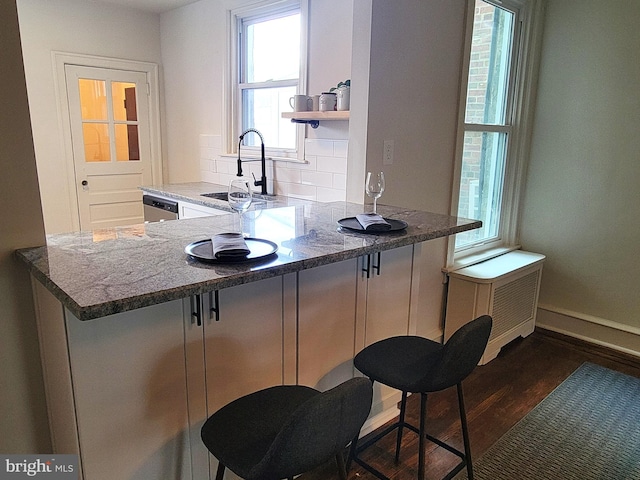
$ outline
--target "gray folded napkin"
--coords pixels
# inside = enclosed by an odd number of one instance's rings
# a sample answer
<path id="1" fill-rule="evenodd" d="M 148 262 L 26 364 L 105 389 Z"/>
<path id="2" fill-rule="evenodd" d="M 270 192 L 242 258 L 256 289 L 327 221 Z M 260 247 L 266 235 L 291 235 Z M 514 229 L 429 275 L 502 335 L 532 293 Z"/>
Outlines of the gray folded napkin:
<path id="1" fill-rule="evenodd" d="M 381 216 L 377 214 L 373 213 L 365 213 L 356 215 L 356 218 L 363 228 L 367 231 L 386 231 L 391 229 L 391 225 Z"/>
<path id="2" fill-rule="evenodd" d="M 239 259 L 246 258 L 251 252 L 246 243 L 241 233 L 222 233 L 221 234 L 217 234 L 212 237 L 213 254 L 216 259 Z"/>

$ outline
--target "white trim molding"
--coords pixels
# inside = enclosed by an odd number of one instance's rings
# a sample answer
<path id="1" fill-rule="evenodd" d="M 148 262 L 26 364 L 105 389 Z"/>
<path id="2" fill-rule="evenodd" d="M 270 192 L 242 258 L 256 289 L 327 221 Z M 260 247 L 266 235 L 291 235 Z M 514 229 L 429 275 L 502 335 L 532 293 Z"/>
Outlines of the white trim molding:
<path id="1" fill-rule="evenodd" d="M 148 86 L 150 133 L 150 145 L 152 176 L 153 184 L 163 184 L 163 158 L 161 144 L 160 101 L 159 84 L 159 66 L 154 63 L 57 51 L 52 51 L 51 56 L 54 73 L 54 83 L 58 108 L 58 120 L 61 126 L 61 141 L 66 159 L 66 172 L 72 216 L 72 224 L 76 230 L 80 230 L 80 222 L 76 192 L 76 184 L 74 168 L 71 130 L 65 72 L 65 65 L 73 65 L 130 71 L 145 73 Z"/>
<path id="2" fill-rule="evenodd" d="M 635 356 L 640 357 L 640 328 L 623 324 L 606 319 L 545 304 L 539 304 L 536 323 L 538 327 L 582 340 Z"/>

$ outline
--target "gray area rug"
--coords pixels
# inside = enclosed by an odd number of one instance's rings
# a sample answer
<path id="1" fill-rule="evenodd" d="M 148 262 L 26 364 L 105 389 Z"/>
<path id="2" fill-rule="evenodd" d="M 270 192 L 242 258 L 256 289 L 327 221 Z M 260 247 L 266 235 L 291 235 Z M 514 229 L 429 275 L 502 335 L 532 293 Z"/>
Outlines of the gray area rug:
<path id="1" fill-rule="evenodd" d="M 581 366 L 525 417 L 504 435 L 480 458 L 474 462 L 474 476 L 476 480 L 546 480 L 550 479 L 575 480 L 640 480 L 640 379 L 586 362 Z M 454 478 L 462 480 L 467 478 L 466 469 Z"/>

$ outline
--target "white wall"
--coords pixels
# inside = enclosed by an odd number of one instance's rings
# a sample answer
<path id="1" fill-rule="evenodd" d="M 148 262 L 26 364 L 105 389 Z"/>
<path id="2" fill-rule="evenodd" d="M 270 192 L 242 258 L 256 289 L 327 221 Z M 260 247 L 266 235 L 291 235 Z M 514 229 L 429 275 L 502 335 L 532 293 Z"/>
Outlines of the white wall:
<path id="1" fill-rule="evenodd" d="M 245 0 L 200 0 L 202 1 L 163 14 L 161 18 L 162 34 L 162 52 L 165 82 L 166 130 L 164 134 L 167 149 L 168 173 L 166 180 L 172 183 L 203 180 L 226 184 L 235 170 L 233 159 L 221 157 L 224 152 L 225 115 L 223 101 L 225 94 L 225 68 L 228 41 L 226 26 L 227 10 L 249 3 Z M 345 200 L 346 148 L 342 148 L 348 137 L 348 121 L 335 122 L 322 122 L 318 129 L 305 128 L 310 141 L 307 145 L 308 164 L 303 165 L 276 161 L 270 180 L 275 180 L 275 189 L 277 193 L 318 200 Z M 353 2 L 341 0 L 309 0 L 308 81 L 307 94 L 320 93 L 350 77 Z"/>
<path id="2" fill-rule="evenodd" d="M 0 160 L 0 201 L 4 207 L 0 232 L 0 303 L 1 307 L 0 339 L 0 450 L 3 454 L 44 453 L 51 451 L 33 303 L 28 272 L 14 255 L 15 248 L 40 245 L 44 244 L 44 228 L 37 181 L 36 165 L 31 131 L 15 1 L 2 1 L 0 5 L 0 74 Z"/>
<path id="3" fill-rule="evenodd" d="M 354 201 L 364 201 L 364 175 L 367 170 L 385 170 L 387 186 L 382 203 L 449 214 L 464 29 L 465 0 L 431 0 L 427 2 L 372 0 L 354 0 L 350 20 L 342 24 L 334 12 L 345 8 L 339 0 L 310 0 L 309 93 L 315 93 L 346 78 L 352 78 L 352 106 L 350 126 L 325 122 L 315 131 L 308 128 L 307 152 L 309 165 L 277 164 L 274 174 L 279 192 L 295 196 L 320 200 L 337 200 L 341 188 Z M 446 238 L 424 243 L 422 249 L 419 309 L 419 334 L 437 338 L 441 333 L 443 287 L 441 269 L 446 261 Z M 220 159 L 221 140 L 214 128 L 208 129 L 212 134 L 203 135 L 200 146 L 202 175 L 206 179 L 224 184 L 236 168 L 232 159 Z M 386 138 L 395 141 L 395 163 L 390 166 L 382 166 L 383 142 Z M 167 18 L 182 16 L 186 8 L 163 15 L 163 39 L 169 22 Z M 343 143 L 348 138 L 351 151 L 346 152 Z M 195 16 L 196 8 L 207 2 L 203 1 L 191 7 Z M 167 71 L 171 63 L 165 54 L 164 61 Z M 167 81 L 167 99 L 172 95 Z M 168 112 L 168 123 L 175 121 Z M 200 108 L 207 108 L 210 98 Z M 178 118 L 187 121 L 186 114 Z M 189 23 L 183 20 L 181 28 Z"/>
<path id="4" fill-rule="evenodd" d="M 164 92 L 165 106 L 165 130 L 163 134 L 165 141 L 168 169 L 165 173 L 165 180 L 170 183 L 177 183 L 200 180 L 200 157 L 199 142 L 200 134 L 222 134 L 222 121 L 224 62 L 226 57 L 225 8 L 220 0 L 203 0 L 161 15 L 161 38 L 163 73 L 165 84 Z"/>
<path id="5" fill-rule="evenodd" d="M 18 10 L 36 156 L 45 223 L 47 233 L 73 231 L 71 207 L 75 191 L 71 191 L 68 184 L 69 175 L 73 175 L 67 160 L 68 153 L 64 148 L 57 103 L 52 60 L 52 51 L 58 51 L 160 63 L 160 20 L 158 15 L 143 13 L 135 10 L 80 0 L 18 0 Z"/>
<path id="6" fill-rule="evenodd" d="M 440 213 L 449 214 L 450 205 L 459 89 L 464 33 L 465 0 L 431 0 L 423 2 L 412 0 L 372 0 L 372 9 L 368 113 L 366 139 L 366 171 L 385 171 L 386 189 L 379 202 Z M 443 288 L 441 269 L 446 264 L 446 239 L 424 242 L 422 254 L 419 313 L 422 323 L 419 327 L 419 334 L 432 337 L 440 333 Z M 387 139 L 395 142 L 393 165 L 382 166 L 383 141 Z M 354 69 L 358 59 L 354 58 Z"/>
<path id="7" fill-rule="evenodd" d="M 536 115 L 522 220 L 521 239 L 524 248 L 547 255 L 541 286 L 539 323 L 576 335 L 621 345 L 620 329 L 634 336 L 635 341 L 625 347 L 640 354 L 640 298 L 637 287 L 640 283 L 640 258 L 638 254 L 640 199 L 638 192 L 640 181 L 640 91 L 640 31 L 637 26 L 640 15 L 640 3 L 636 0 L 617 0 L 609 2 L 594 0 L 548 0 L 543 41 Z"/>

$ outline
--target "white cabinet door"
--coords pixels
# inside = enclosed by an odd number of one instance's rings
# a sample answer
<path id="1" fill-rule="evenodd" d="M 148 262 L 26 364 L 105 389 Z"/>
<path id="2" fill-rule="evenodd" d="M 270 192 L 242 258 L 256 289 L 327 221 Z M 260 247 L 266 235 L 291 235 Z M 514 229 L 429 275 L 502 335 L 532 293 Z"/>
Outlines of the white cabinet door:
<path id="1" fill-rule="evenodd" d="M 358 336 L 359 344 L 356 349 L 356 353 L 366 346 L 385 338 L 400 335 L 407 335 L 409 331 L 411 308 L 413 253 L 413 246 L 407 246 L 385 251 L 360 258 L 360 270 L 358 274 L 358 318 L 364 318 L 363 334 Z M 372 415 L 376 415 L 388 409 L 393 408 L 399 399 L 398 391 L 376 383 L 374 387 L 374 397 L 372 411 Z"/>
<path id="2" fill-rule="evenodd" d="M 298 383 L 325 391 L 353 377 L 353 362 L 355 343 L 356 299 L 356 284 L 353 280 L 358 264 L 357 258 L 311 269 L 300 271 L 298 275 Z"/>
<path id="3" fill-rule="evenodd" d="M 218 215 L 223 215 L 233 213 L 220 209 L 212 208 L 197 204 L 179 201 L 178 203 L 179 213 L 179 219 L 195 218 Z"/>
<path id="4" fill-rule="evenodd" d="M 366 316 L 365 347 L 379 340 L 393 336 L 408 334 L 411 292 L 413 253 L 413 246 L 407 246 L 371 255 L 369 279 L 363 270 L 359 278 L 362 283 L 366 282 Z M 361 261 L 365 269 L 366 257 L 362 257 Z"/>
<path id="5" fill-rule="evenodd" d="M 178 300 L 89 321 L 80 321 L 70 313 L 66 313 L 68 345 L 83 476 L 84 480 L 121 480 L 184 479 L 191 478 L 191 455 L 188 437 L 188 419 L 185 365 L 182 301 Z"/>
<path id="6" fill-rule="evenodd" d="M 199 437 L 201 426 L 209 416 L 228 403 L 242 396 L 267 387 L 283 384 L 284 355 L 283 288 L 283 276 L 259 281 L 220 290 L 217 294 L 217 303 L 215 292 L 200 294 L 201 325 L 191 313 L 198 310 L 197 301 L 186 299 L 184 303 L 188 380 L 190 428 L 193 448 L 193 458 L 194 478 L 210 478 L 214 478 L 218 462 L 210 455 L 210 467 L 207 463 L 208 454 Z M 227 470 L 224 478 L 228 480 L 238 478 Z M 211 310 L 212 306 L 218 309 L 218 316 Z"/>

